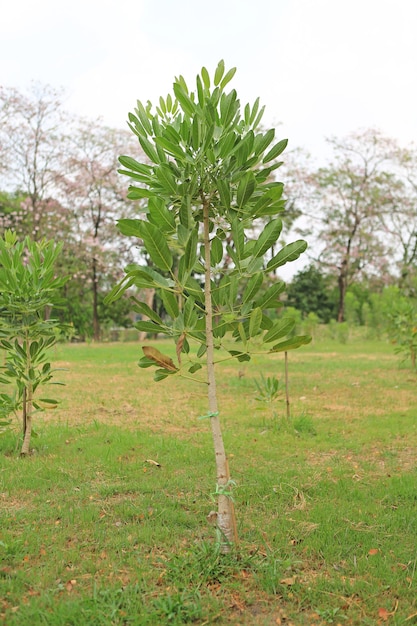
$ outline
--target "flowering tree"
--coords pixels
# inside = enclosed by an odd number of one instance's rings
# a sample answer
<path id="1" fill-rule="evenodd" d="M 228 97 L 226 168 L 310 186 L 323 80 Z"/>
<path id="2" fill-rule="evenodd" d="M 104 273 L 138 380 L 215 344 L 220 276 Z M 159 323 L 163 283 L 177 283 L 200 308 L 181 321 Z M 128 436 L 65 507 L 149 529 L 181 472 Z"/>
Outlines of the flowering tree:
<path id="1" fill-rule="evenodd" d="M 312 200 L 316 207 L 315 223 L 306 229 L 317 237 L 321 250 L 318 261 L 327 272 L 333 272 L 337 279 L 339 293 L 338 314 L 338 321 L 343 321 L 347 288 L 355 278 L 375 272 L 380 275 L 386 271 L 390 250 L 387 246 L 389 242 L 381 235 L 380 216 L 392 206 L 391 189 L 390 161 L 395 153 L 395 144 L 375 130 L 370 130 L 363 133 L 356 133 L 342 140 L 333 139 L 329 140 L 334 152 L 334 159 L 327 167 L 318 169 L 310 179 L 313 191 Z"/>
<path id="2" fill-rule="evenodd" d="M 218 509 L 215 515 L 222 550 L 226 551 L 236 537 L 231 479 L 222 434 L 216 387 L 216 362 L 226 358 L 248 361 L 253 353 L 265 351 L 273 353 L 297 347 L 309 341 L 309 337 L 288 337 L 294 325 L 294 319 L 272 320 L 266 312 L 277 307 L 279 298 L 285 287 L 281 280 L 262 291 L 269 274 L 289 261 L 296 260 L 308 245 L 302 240 L 291 243 L 276 252 L 275 245 L 282 229 L 282 220 L 276 215 L 283 210 L 282 183 L 272 181 L 271 174 L 281 165 L 277 159 L 286 147 L 286 139 L 274 144 L 275 130 L 262 131 L 259 127 L 263 112 L 258 100 L 242 109 L 235 90 L 225 91 L 226 86 L 234 76 L 234 68 L 225 73 L 224 63 L 220 62 L 212 79 L 204 67 L 197 77 L 196 91 L 190 92 L 182 76 L 174 81 L 174 94 L 160 99 L 155 111 L 139 102 L 135 111 L 129 115 L 130 125 L 149 161 L 145 163 L 128 156 L 119 157 L 123 170 L 135 183 L 129 190 L 129 199 L 146 199 L 148 210 L 144 219 L 121 219 L 118 223 L 121 232 L 142 242 L 154 265 L 129 267 L 123 281 L 115 287 L 109 299 L 117 298 L 130 286 L 154 288 L 159 293 L 171 322 L 165 321 L 144 303 L 136 302 L 135 310 L 148 316 L 151 320 L 139 322 L 136 327 L 142 331 L 165 334 L 173 338 L 176 348 L 176 362 L 153 346 L 143 346 L 142 367 L 156 366 L 155 379 L 160 380 L 173 375 L 182 375 L 196 379 L 206 385 L 208 405 L 207 417 L 211 425 L 216 460 Z M 247 283 L 241 298 L 237 296 L 240 281 Z M 257 223 L 263 226 L 257 237 L 252 236 Z M 204 362 L 207 375 L 199 379 Z"/>
<path id="3" fill-rule="evenodd" d="M 131 248 L 115 227 L 116 217 L 128 217 L 138 212 L 138 203 L 126 203 L 126 194 L 117 171 L 118 156 L 131 142 L 128 132 L 109 128 L 99 121 L 80 120 L 73 133 L 67 149 L 66 172 L 62 187 L 65 191 L 67 205 L 71 208 L 73 228 L 71 236 L 74 242 L 83 252 L 84 266 L 78 273 L 84 277 L 84 286 L 88 284 L 92 295 L 92 309 L 93 339 L 100 340 L 100 318 L 99 314 L 100 292 L 120 276 L 122 264 L 132 260 Z"/>
<path id="4" fill-rule="evenodd" d="M 63 147 L 66 142 L 65 129 L 68 123 L 68 115 L 63 111 L 60 92 L 48 86 L 33 84 L 29 94 L 24 94 L 13 88 L 0 87 L 0 108 L 2 120 L 0 127 L 0 180 L 7 191 L 18 192 L 23 197 L 19 208 L 13 213 L 14 223 L 20 234 L 28 234 L 35 240 L 45 237 L 64 238 L 68 223 L 65 208 L 57 200 L 57 190 L 63 169 Z"/>

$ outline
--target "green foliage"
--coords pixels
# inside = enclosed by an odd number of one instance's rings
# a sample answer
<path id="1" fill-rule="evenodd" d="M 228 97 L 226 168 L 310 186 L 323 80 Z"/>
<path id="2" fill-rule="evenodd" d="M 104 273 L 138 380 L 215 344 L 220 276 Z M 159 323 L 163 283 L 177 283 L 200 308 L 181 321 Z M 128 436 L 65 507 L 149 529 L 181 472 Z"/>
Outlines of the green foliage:
<path id="1" fill-rule="evenodd" d="M 269 404 L 276 400 L 282 392 L 282 387 L 279 380 L 275 377 L 264 377 L 262 373 L 260 379 L 254 381 L 258 394 L 255 398 L 257 401 Z"/>
<path id="2" fill-rule="evenodd" d="M 387 316 L 388 322 L 388 333 L 391 340 L 395 345 L 395 352 L 404 355 L 405 360 L 410 359 L 413 367 L 416 368 L 417 345 L 417 310 L 408 299 L 404 298 L 396 302 L 392 310 Z"/>
<path id="3" fill-rule="evenodd" d="M 206 348 L 206 327 L 208 311 L 212 310 L 212 319 L 215 348 L 225 347 L 231 357 L 245 362 L 263 345 L 267 351 L 289 350 L 310 341 L 308 336 L 288 338 L 293 324 L 287 320 L 272 321 L 266 310 L 277 308 L 285 284 L 281 282 L 262 289 L 272 271 L 299 257 L 308 245 L 302 240 L 289 243 L 276 253 L 275 246 L 282 229 L 282 220 L 275 216 L 284 209 L 283 184 L 272 180 L 272 174 L 281 164 L 277 159 L 286 147 L 286 139 L 274 144 L 275 130 L 262 131 L 259 126 L 263 112 L 257 99 L 252 106 L 248 104 L 242 110 L 235 90 L 224 91 L 234 74 L 234 69 L 226 72 L 221 60 L 212 81 L 205 67 L 196 78 L 196 91 L 190 91 L 182 75 L 174 81 L 174 97 L 161 98 L 155 110 L 138 102 L 135 112 L 129 115 L 129 123 L 149 161 L 141 164 L 130 156 L 120 156 L 122 172 L 135 182 L 129 188 L 129 198 L 147 201 L 146 219 L 120 220 L 118 224 L 120 231 L 141 241 L 154 266 L 129 266 L 125 278 L 114 288 L 107 301 L 117 299 L 128 287 L 155 288 L 170 320 L 152 314 L 136 304 L 138 312 L 147 314 L 151 320 L 136 323 L 137 330 L 173 337 L 177 349 L 178 367 L 167 369 L 156 359 L 158 381 L 175 372 L 193 376 L 199 369 L 190 352 L 190 340 L 198 343 L 197 359 L 205 355 Z M 141 365 L 147 367 L 153 363 L 149 357 L 142 360 Z M 238 291 L 241 284 L 247 285 L 239 299 Z M 231 341 L 241 343 L 240 349 L 233 349 Z"/>
<path id="4" fill-rule="evenodd" d="M 331 297 L 330 284 L 329 278 L 325 276 L 315 266 L 311 265 L 310 266 L 296 273 L 286 290 L 287 294 L 288 304 L 301 311 L 304 317 L 310 313 L 314 313 L 319 317 L 322 322 L 327 323 L 336 316 L 336 307 Z"/>
<path id="5" fill-rule="evenodd" d="M 21 243 L 17 239 L 16 234 L 11 231 L 6 231 L 4 239 L 0 239 L 0 347 L 6 352 L 5 364 L 1 369 L 0 384 L 5 385 L 14 384 L 15 389 L 11 394 L 0 393 L 1 414 L 6 415 L 17 410 L 22 410 L 24 439 L 22 454 L 29 452 L 30 431 L 27 424 L 31 421 L 33 409 L 40 410 L 56 407 L 57 401 L 48 397 L 34 398 L 37 389 L 50 382 L 53 372 L 48 359 L 48 352 L 56 342 L 59 325 L 56 320 L 46 318 L 46 310 L 59 304 L 56 291 L 63 285 L 65 279 L 55 277 L 54 266 L 62 246 L 47 241 L 33 242 L 27 236 Z"/>

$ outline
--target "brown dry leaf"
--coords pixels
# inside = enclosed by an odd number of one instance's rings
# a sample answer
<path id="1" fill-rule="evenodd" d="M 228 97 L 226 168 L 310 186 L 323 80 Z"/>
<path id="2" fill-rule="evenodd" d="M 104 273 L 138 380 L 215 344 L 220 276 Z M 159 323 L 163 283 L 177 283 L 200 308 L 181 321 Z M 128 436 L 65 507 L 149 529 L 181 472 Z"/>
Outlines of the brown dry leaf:
<path id="1" fill-rule="evenodd" d="M 161 367 L 167 370 L 172 371 L 179 371 L 170 357 L 163 354 L 158 350 L 150 346 L 143 346 L 142 349 L 146 357 L 152 360 L 156 363 Z"/>
<path id="2" fill-rule="evenodd" d="M 297 579 L 297 577 L 295 576 L 291 576 L 293 577 L 284 578 L 280 580 L 280 584 L 291 586 L 295 584 Z"/>
<path id="3" fill-rule="evenodd" d="M 176 353 L 177 355 L 178 363 L 181 364 L 181 354 L 185 339 L 186 336 L 185 333 L 182 333 L 179 338 L 176 344 Z"/>
<path id="4" fill-rule="evenodd" d="M 373 556 L 379 553 L 379 549 L 373 548 L 374 549 L 370 549 L 368 553 L 371 556 Z"/>
<path id="5" fill-rule="evenodd" d="M 379 618 L 383 621 L 388 621 L 390 614 L 387 609 L 383 608 L 379 608 L 378 610 L 378 614 Z"/>

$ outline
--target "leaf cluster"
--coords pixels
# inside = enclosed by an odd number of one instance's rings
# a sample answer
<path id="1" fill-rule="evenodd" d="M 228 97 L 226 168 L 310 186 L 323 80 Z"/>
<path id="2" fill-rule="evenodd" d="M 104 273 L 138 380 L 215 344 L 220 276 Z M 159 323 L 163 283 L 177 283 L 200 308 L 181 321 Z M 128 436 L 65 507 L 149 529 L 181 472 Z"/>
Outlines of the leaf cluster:
<path id="1" fill-rule="evenodd" d="M 148 253 L 153 266 L 131 266 L 126 269 L 126 276 L 113 290 L 108 299 L 115 299 L 131 287 L 157 289 L 170 320 L 163 319 L 145 304 L 136 300 L 133 309 L 150 320 L 138 322 L 137 328 L 148 333 L 160 333 L 174 337 L 179 365 L 175 370 L 160 367 L 158 379 L 180 370 L 182 353 L 190 354 L 189 339 L 199 342 L 197 357 L 203 356 L 206 349 L 207 280 L 209 275 L 213 330 L 217 348 L 221 347 L 226 337 L 242 344 L 239 350 L 228 349 L 229 355 L 243 361 L 250 359 L 250 343 L 265 344 L 268 351 L 288 350 L 310 340 L 306 337 L 285 339 L 294 327 L 290 319 L 272 321 L 266 311 L 279 307 L 279 297 L 285 287 L 284 282 L 269 279 L 279 267 L 298 258 L 308 245 L 302 240 L 291 242 L 275 253 L 275 246 L 282 229 L 282 220 L 276 215 L 284 210 L 283 184 L 272 179 L 272 174 L 282 164 L 277 159 L 287 146 L 287 140 L 275 141 L 275 129 L 261 130 L 260 124 L 264 110 L 257 99 L 252 106 L 248 104 L 242 109 L 235 90 L 226 92 L 225 88 L 234 75 L 235 69 L 226 71 L 222 60 L 215 70 L 213 81 L 205 67 L 197 77 L 195 91 L 190 91 L 183 77 L 175 78 L 172 95 L 160 99 L 156 109 L 138 102 L 134 113 L 129 114 L 129 125 L 149 161 L 143 164 L 128 156 L 120 156 L 121 172 L 133 179 L 127 196 L 132 199 L 141 199 L 147 202 L 145 219 L 119 220 L 118 227 L 124 235 L 135 237 Z M 160 359 L 145 354 L 141 366 L 160 365 Z M 203 241 L 204 210 L 208 211 L 209 237 Z M 202 366 L 193 362 L 187 371 L 192 374 Z M 240 284 L 246 284 L 243 293 L 238 292 Z"/>
<path id="2" fill-rule="evenodd" d="M 18 393 L 8 394 L 4 393 L 0 394 L 0 412 L 9 413 L 23 407 L 25 391 L 30 387 L 32 393 L 52 379 L 53 371 L 48 360 L 48 351 L 56 342 L 59 323 L 53 319 L 47 319 L 45 314 L 48 307 L 59 306 L 60 302 L 57 291 L 65 282 L 64 278 L 55 277 L 55 263 L 62 247 L 50 241 L 33 242 L 29 237 L 20 242 L 14 232 L 8 230 L 0 241 L 0 347 L 6 353 L 5 364 L 0 369 L 0 385 L 14 383 Z M 47 406 L 51 408 L 58 403 L 54 400 L 44 398 L 33 402 L 33 406 L 39 410 Z"/>

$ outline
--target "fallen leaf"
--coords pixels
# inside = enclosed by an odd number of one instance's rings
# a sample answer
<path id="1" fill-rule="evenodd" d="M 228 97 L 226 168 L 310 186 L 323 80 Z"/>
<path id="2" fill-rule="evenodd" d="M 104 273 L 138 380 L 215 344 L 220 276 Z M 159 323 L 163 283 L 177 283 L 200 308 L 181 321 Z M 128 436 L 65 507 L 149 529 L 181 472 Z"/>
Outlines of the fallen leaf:
<path id="1" fill-rule="evenodd" d="M 150 459 L 146 459 L 146 463 L 152 464 L 158 467 L 161 467 L 160 463 L 157 462 L 157 461 Z"/>
<path id="2" fill-rule="evenodd" d="M 373 548 L 374 549 L 370 549 L 368 553 L 371 556 L 373 556 L 379 553 L 379 549 Z"/>
<path id="3" fill-rule="evenodd" d="M 378 617 L 384 621 L 388 621 L 390 613 L 384 608 L 379 608 L 378 611 Z"/>
<path id="4" fill-rule="evenodd" d="M 280 584 L 291 586 L 295 584 L 296 582 L 296 576 L 291 576 L 293 577 L 284 578 L 280 580 Z"/>

